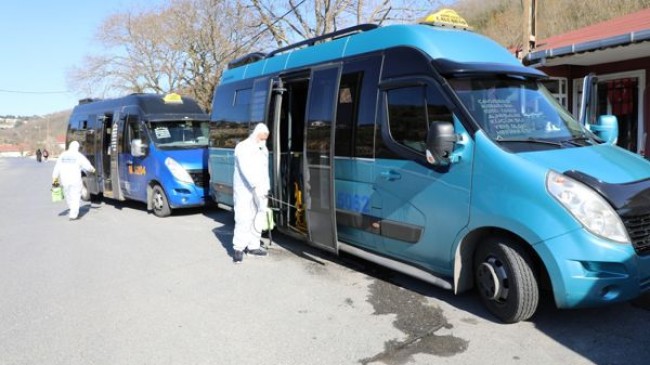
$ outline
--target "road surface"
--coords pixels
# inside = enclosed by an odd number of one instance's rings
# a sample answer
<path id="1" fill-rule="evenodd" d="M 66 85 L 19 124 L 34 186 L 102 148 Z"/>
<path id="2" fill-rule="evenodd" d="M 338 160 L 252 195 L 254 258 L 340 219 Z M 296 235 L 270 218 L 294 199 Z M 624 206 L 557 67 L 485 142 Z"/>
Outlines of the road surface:
<path id="1" fill-rule="evenodd" d="M 348 256 L 335 257 L 276 233 L 267 258 L 245 258 L 242 265 L 234 265 L 230 256 L 233 224 L 233 213 L 216 209 L 197 209 L 182 211 L 162 220 L 147 212 L 143 204 L 103 201 L 82 205 L 80 221 L 67 221 L 65 203 L 51 203 L 49 189 L 53 161 L 41 163 L 24 158 L 0 158 L 0 365 L 226 364 L 334 365 L 343 364 L 647 364 L 650 357 L 650 298 L 598 309 L 556 310 L 547 298 L 531 321 L 510 325 L 501 324 L 488 314 L 474 293 L 458 295 Z"/>

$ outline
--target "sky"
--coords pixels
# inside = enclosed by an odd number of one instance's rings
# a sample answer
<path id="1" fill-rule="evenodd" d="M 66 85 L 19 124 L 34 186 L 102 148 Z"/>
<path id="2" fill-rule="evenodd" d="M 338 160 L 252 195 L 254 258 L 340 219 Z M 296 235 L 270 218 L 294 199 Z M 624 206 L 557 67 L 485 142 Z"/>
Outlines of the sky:
<path id="1" fill-rule="evenodd" d="M 110 15 L 130 9 L 141 9 L 149 4 L 163 3 L 165 0 L 64 0 L 60 1 L 46 0 L 22 0 L 18 1 L 2 0 L 0 6 L 0 116 L 9 115 L 27 116 L 36 115 L 44 115 L 73 108 L 79 100 L 91 95 L 79 95 L 69 91 L 66 82 L 66 74 L 72 67 L 81 65 L 85 56 L 100 52 L 100 48 L 94 41 L 94 37 L 103 21 Z"/>

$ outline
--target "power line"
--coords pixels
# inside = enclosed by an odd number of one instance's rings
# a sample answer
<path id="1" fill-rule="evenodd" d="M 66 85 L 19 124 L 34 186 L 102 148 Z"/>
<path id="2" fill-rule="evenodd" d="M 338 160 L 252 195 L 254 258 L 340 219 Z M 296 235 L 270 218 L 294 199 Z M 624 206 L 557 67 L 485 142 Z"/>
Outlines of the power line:
<path id="1" fill-rule="evenodd" d="M 36 91 L 16 90 L 0 89 L 0 92 L 8 93 L 25 94 L 58 94 L 71 93 L 68 91 Z"/>
<path id="2" fill-rule="evenodd" d="M 273 26 L 283 19 L 292 12 L 294 11 L 307 0 L 303 0 L 294 6 L 293 6 L 285 13 L 273 21 L 270 25 L 266 25 L 264 29 L 260 31 L 237 47 L 226 56 L 223 58 L 227 58 L 235 54 L 245 47 L 250 43 L 256 40 L 265 32 L 270 30 L 272 26 Z"/>

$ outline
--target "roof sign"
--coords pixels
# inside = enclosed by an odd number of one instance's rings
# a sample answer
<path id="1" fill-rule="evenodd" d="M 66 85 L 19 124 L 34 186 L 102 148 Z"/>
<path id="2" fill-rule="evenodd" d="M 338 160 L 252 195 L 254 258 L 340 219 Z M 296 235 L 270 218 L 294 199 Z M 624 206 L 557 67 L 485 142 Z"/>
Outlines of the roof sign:
<path id="1" fill-rule="evenodd" d="M 170 94 L 166 94 L 163 98 L 163 101 L 167 104 L 181 104 L 183 103 L 182 99 L 180 95 L 176 93 L 168 93 Z"/>
<path id="2" fill-rule="evenodd" d="M 423 21 L 420 22 L 420 24 L 427 24 L 437 26 L 445 26 L 449 27 L 465 29 L 469 30 L 471 28 L 468 24 L 465 19 L 458 15 L 454 10 L 450 9 L 442 9 L 425 17 Z"/>

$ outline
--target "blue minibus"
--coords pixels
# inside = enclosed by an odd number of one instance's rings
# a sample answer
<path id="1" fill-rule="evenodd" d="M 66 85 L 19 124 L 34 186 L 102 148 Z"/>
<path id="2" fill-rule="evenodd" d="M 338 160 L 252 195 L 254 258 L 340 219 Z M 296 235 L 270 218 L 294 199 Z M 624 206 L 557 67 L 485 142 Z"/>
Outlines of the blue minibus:
<path id="1" fill-rule="evenodd" d="M 201 206 L 205 205 L 207 193 L 207 153 L 209 126 L 209 115 L 192 99 L 172 93 L 166 95 L 150 94 L 133 94 L 119 98 L 103 100 L 83 98 L 73 110 L 69 119 L 67 134 L 67 145 L 74 139 L 81 144 L 81 151 L 90 161 L 96 169 L 96 173 L 83 176 L 84 187 L 82 197 L 85 201 L 98 196 L 119 200 L 133 200 L 143 202 L 156 216 L 165 217 L 172 213 L 172 209 Z"/>
<path id="2" fill-rule="evenodd" d="M 343 252 L 355 255 L 459 293 L 475 288 L 489 311 L 507 324 L 528 319 L 535 313 L 542 294 L 552 296 L 558 308 L 596 306 L 633 299 L 650 290 L 650 162 L 615 145 L 617 131 L 615 117 L 585 115 L 583 124 L 562 108 L 541 82 L 547 75 L 523 65 L 503 47 L 484 36 L 434 17 L 423 23 L 385 26 L 361 25 L 297 43 L 268 53 L 254 53 L 231 62 L 215 92 L 211 117 L 209 157 L 210 195 L 222 207 L 232 206 L 233 150 L 257 122 L 266 123 L 271 132 L 269 139 L 272 208 L 277 228 L 284 233 L 334 253 Z"/>

